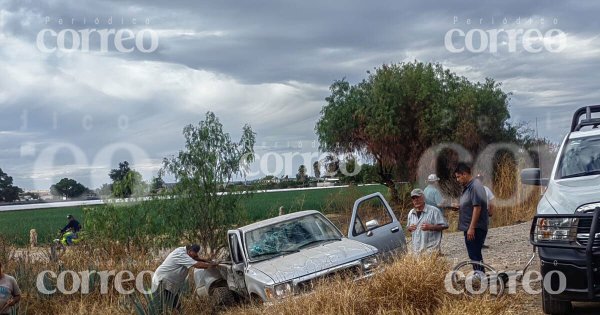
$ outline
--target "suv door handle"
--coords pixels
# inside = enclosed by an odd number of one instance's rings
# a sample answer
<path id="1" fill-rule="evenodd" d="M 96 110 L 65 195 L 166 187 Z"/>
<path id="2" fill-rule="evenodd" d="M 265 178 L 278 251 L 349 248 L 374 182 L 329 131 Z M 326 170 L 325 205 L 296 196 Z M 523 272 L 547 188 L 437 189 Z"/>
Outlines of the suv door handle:
<path id="1" fill-rule="evenodd" d="M 399 227 L 395 227 L 391 229 L 391 232 L 394 233 L 399 232 L 400 228 Z"/>

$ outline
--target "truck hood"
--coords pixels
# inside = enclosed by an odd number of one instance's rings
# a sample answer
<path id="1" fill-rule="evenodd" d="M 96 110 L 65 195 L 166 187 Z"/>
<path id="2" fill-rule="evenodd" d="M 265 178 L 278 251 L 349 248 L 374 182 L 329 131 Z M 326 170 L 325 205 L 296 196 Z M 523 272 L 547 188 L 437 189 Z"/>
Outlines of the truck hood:
<path id="1" fill-rule="evenodd" d="M 574 213 L 579 206 L 591 203 L 600 202 L 600 175 L 593 175 L 584 177 L 570 178 L 550 181 L 546 192 L 542 201 L 538 207 L 538 213 L 543 214 L 567 214 Z"/>
<path id="2" fill-rule="evenodd" d="M 249 269 L 255 269 L 267 275 L 277 283 L 283 282 L 287 281 L 346 263 L 358 260 L 362 258 L 370 256 L 377 253 L 377 249 L 373 246 L 345 238 L 343 238 L 339 241 L 335 241 L 303 249 L 299 252 L 287 255 L 277 257 L 267 260 L 250 264 Z"/>

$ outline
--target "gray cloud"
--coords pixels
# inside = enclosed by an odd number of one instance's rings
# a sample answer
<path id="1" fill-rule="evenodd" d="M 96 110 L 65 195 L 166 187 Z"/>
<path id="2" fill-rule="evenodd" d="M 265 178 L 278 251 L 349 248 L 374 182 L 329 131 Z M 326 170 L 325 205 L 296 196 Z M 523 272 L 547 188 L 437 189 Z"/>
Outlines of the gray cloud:
<path id="1" fill-rule="evenodd" d="M 375 4 L 362 1 L 294 2 L 257 1 L 250 2 L 152 1 L 51 1 L 45 2 L 0 0 L 0 68 L 3 74 L 0 78 L 0 166 L 14 176 L 17 183 L 31 188 L 36 181 L 46 185 L 66 174 L 76 176 L 90 186 L 93 181 L 92 172 L 108 172 L 92 164 L 98 153 L 112 144 L 125 141 L 145 150 L 150 160 L 139 162 L 139 167 L 147 170 L 147 180 L 162 157 L 175 153 L 183 144 L 181 130 L 186 124 L 199 122 L 207 110 L 215 111 L 235 138 L 244 122 L 250 123 L 258 133 L 260 150 L 295 151 L 287 142 L 315 140 L 314 127 L 331 82 L 344 77 L 354 83 L 365 77 L 365 72 L 384 63 L 418 60 L 438 62 L 473 81 L 490 77 L 502 82 L 505 90 L 511 93 L 511 114 L 514 121 L 534 122 L 537 116 L 540 134 L 558 142 L 569 125 L 571 112 L 579 106 L 596 103 L 600 96 L 594 84 L 598 82 L 599 22 L 595 16 L 600 4 L 573 1 L 524 3 L 514 0 L 492 5 L 478 2 L 384 1 Z M 567 33 L 568 47 L 561 53 L 527 53 L 520 47 L 517 52 L 508 53 L 501 37 L 498 53 L 450 53 L 444 45 L 444 35 L 452 28 L 470 29 L 521 28 L 516 20 L 546 18 L 546 24 L 535 26 L 546 31 L 554 18 L 558 19 L 557 27 Z M 160 48 L 154 53 L 118 53 L 112 46 L 110 52 L 41 53 L 35 46 L 36 36 L 42 28 L 77 29 L 92 28 L 147 28 L 160 34 Z M 84 153 L 88 165 L 35 171 L 35 163 L 43 149 L 58 142 L 73 144 Z M 63 152 L 57 155 L 56 165 L 73 164 L 73 158 Z M 130 158 L 122 149 L 111 160 L 113 168 L 120 159 Z M 91 41 L 91 50 L 98 49 L 99 41 Z M 27 113 L 27 128 L 23 128 L 23 113 Z M 97 16 L 100 20 L 98 27 L 90 25 Z M 106 24 L 109 17 L 113 17 L 113 27 Z M 138 23 L 150 19 L 149 26 Z M 300 161 L 294 161 L 293 169 L 297 169 Z M 57 24 L 60 17 L 66 25 Z M 130 23 L 136 17 L 138 24 Z"/>

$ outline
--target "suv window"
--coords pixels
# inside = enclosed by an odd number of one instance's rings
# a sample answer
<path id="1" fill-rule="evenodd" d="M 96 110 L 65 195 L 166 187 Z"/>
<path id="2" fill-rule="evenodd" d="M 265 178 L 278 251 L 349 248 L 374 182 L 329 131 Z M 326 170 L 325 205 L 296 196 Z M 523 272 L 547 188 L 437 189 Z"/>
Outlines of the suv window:
<path id="1" fill-rule="evenodd" d="M 564 147 L 555 177 L 557 179 L 576 177 L 596 174 L 600 174 L 600 136 L 591 136 L 586 138 L 569 139 Z"/>

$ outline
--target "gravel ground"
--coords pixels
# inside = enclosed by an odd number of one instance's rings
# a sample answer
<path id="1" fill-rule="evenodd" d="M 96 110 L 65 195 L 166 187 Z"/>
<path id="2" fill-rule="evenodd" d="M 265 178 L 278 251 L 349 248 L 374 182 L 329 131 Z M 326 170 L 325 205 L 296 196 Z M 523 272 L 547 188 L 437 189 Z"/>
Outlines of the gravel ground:
<path id="1" fill-rule="evenodd" d="M 499 271 L 512 270 L 521 270 L 532 256 L 532 247 L 529 241 L 529 233 L 532 222 L 526 222 L 514 225 L 490 229 L 487 236 L 486 243 L 489 247 L 483 250 L 484 261 Z M 464 237 L 462 232 L 456 232 L 452 233 L 445 233 L 442 242 L 442 252 L 450 261 L 453 265 L 457 263 L 468 259 L 468 257 L 464 243 Z M 526 313 L 530 315 L 545 314 L 542 312 L 541 299 L 541 295 L 531 295 L 526 293 L 522 290 L 518 290 L 522 299 L 522 304 L 514 305 L 516 313 Z M 572 314 L 600 314 L 600 303 L 584 303 L 579 302 L 573 303 L 574 307 Z M 527 270 L 539 270 L 539 261 L 536 257 L 532 266 Z M 539 288 L 539 285 L 531 285 L 535 288 Z"/>
<path id="2" fill-rule="evenodd" d="M 531 223 L 527 222 L 521 224 L 489 229 L 485 244 L 490 247 L 483 250 L 484 261 L 498 270 L 511 270 L 522 269 L 533 254 L 532 247 L 528 240 Z M 469 259 L 467 253 L 462 232 L 444 234 L 442 242 L 442 251 L 453 264 Z"/>

